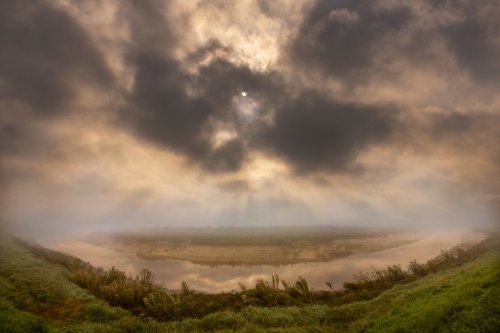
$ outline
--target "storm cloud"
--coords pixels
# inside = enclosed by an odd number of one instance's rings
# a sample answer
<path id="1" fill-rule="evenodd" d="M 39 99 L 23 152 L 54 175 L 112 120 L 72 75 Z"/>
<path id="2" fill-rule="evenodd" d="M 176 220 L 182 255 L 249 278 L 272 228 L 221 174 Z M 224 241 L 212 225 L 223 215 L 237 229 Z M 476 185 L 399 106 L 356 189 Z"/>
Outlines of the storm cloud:
<path id="1" fill-rule="evenodd" d="M 3 103 L 20 103 L 27 106 L 31 112 L 38 116 L 51 116 L 58 113 L 71 111 L 73 101 L 81 86 L 86 84 L 95 85 L 101 90 L 113 84 L 113 77 L 103 61 L 99 52 L 85 31 L 66 13 L 43 1 L 7 1 L 0 2 L 0 44 L 2 48 L 0 55 L 0 68 L 1 96 Z"/>
<path id="2" fill-rule="evenodd" d="M 496 1 L 487 1 L 478 2 L 476 1 L 454 2 L 444 4 L 439 2 L 435 4 L 438 9 L 443 10 L 450 9 L 458 12 L 459 18 L 448 25 L 441 27 L 440 32 L 443 36 L 446 43 L 457 59 L 460 65 L 464 67 L 472 76 L 475 79 L 482 81 L 489 81 L 498 85 L 498 79 L 500 75 L 500 65 L 498 58 L 500 55 L 500 24 L 498 20 L 500 13 L 500 4 Z"/>
<path id="3" fill-rule="evenodd" d="M 291 52 L 292 58 L 297 60 L 300 64 L 325 71 L 324 74 L 344 78 L 350 78 L 359 82 L 367 79 L 371 72 L 378 70 L 377 60 L 375 56 L 383 46 L 386 38 L 393 38 L 409 24 L 413 17 L 411 9 L 404 5 L 396 6 L 389 8 L 379 8 L 380 3 L 360 0 L 362 1 L 318 1 L 316 5 L 308 15 L 299 30 L 298 35 L 291 43 Z"/>
<path id="4" fill-rule="evenodd" d="M 190 73 L 181 62 L 174 58 L 175 45 L 182 36 L 174 35 L 166 22 L 168 18 L 158 14 L 160 8 L 152 8 L 150 3 L 134 3 L 134 7 L 128 13 L 131 17 L 133 42 L 128 50 L 130 65 L 136 67 L 136 73 L 133 88 L 122 111 L 123 120 L 133 128 L 137 134 L 154 143 L 184 154 L 192 162 L 209 172 L 229 172 L 239 170 L 246 157 L 246 143 L 243 137 L 236 136 L 218 145 L 213 144 L 212 139 L 221 126 L 231 129 L 238 129 L 239 125 L 237 112 L 235 111 L 234 98 L 247 88 L 256 94 L 271 86 L 272 74 L 252 72 L 247 66 L 234 64 L 214 54 L 219 50 L 231 52 L 229 46 L 225 47 L 219 42 L 213 41 L 196 49 L 188 57 L 192 62 L 186 66 L 197 66 L 195 73 Z M 209 63 L 197 64 L 208 57 Z M 149 29 L 143 29 L 146 21 Z"/>
<path id="5" fill-rule="evenodd" d="M 296 170 L 307 172 L 324 169 L 345 172 L 353 169 L 351 163 L 366 146 L 390 135 L 395 117 L 391 113 L 392 106 L 386 109 L 378 105 L 361 106 L 356 102 L 339 102 L 332 100 L 319 90 L 309 91 L 304 87 L 287 81 L 280 73 L 272 70 L 264 72 L 254 71 L 247 66 L 230 62 L 216 52 L 232 54 L 231 45 L 224 45 L 222 41 L 213 41 L 196 49 L 188 58 L 195 62 L 184 64 L 174 58 L 175 46 L 183 36 L 173 34 L 165 22 L 168 18 L 156 14 L 162 10 L 156 10 L 146 18 L 132 19 L 133 40 L 130 60 L 136 71 L 133 88 L 124 108 L 123 116 L 141 137 L 183 154 L 192 162 L 210 172 L 234 172 L 241 168 L 251 149 L 264 150 L 284 159 Z M 256 103 L 252 125 L 242 121 L 236 98 L 243 91 L 249 91 Z M 219 145 L 214 145 L 213 139 L 222 128 L 237 132 L 235 136 Z M 147 11 L 135 9 L 129 15 L 148 15 Z M 272 125 L 265 124 L 264 117 L 272 118 Z M 144 22 L 155 28 L 144 30 Z M 195 66 L 190 73 L 185 66 Z M 293 91 L 298 91 L 298 95 L 292 98 Z M 208 59 L 201 64 L 196 63 L 201 60 Z M 359 50 L 364 54 L 368 50 Z"/>
<path id="6" fill-rule="evenodd" d="M 273 124 L 259 132 L 258 139 L 264 149 L 268 149 L 273 153 L 283 157 L 293 165 L 300 172 L 322 171 L 333 172 L 355 172 L 359 169 L 355 164 L 355 160 L 358 154 L 367 146 L 376 144 L 390 137 L 397 120 L 397 109 L 390 106 L 383 106 L 365 105 L 353 103 L 344 103 L 333 100 L 315 91 L 305 91 L 295 98 L 292 98 L 278 108 L 276 112 Z"/>
<path id="7" fill-rule="evenodd" d="M 359 85 L 364 85 L 371 81 L 391 80 L 406 70 L 429 70 L 449 76 L 453 70 L 460 72 L 476 80 L 492 84 L 498 83 L 500 46 L 499 40 L 500 24 L 497 19 L 500 12 L 500 4 L 496 1 L 418 1 L 414 2 L 396 1 L 326 1 L 319 1 L 306 16 L 295 37 L 290 41 L 288 58 L 298 66 L 318 71 L 324 76 L 337 79 L 354 89 Z M 395 67 L 399 62 L 404 62 L 408 68 Z"/>

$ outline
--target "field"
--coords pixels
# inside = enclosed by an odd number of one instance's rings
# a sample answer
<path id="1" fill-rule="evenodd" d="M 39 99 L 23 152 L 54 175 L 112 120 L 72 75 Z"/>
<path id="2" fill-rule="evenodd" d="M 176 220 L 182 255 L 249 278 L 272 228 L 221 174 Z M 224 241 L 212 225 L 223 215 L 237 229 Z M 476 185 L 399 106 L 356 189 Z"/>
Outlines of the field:
<path id="1" fill-rule="evenodd" d="M 489 239 L 478 244 L 469 244 L 451 251 L 445 251 L 439 256 L 425 264 L 411 263 L 408 271 L 390 267 L 386 270 L 358 276 L 351 282 L 345 284 L 343 291 L 317 292 L 308 289 L 306 280 L 282 286 L 277 277 L 247 290 L 236 293 L 220 294 L 200 294 L 185 286 L 181 294 L 173 295 L 164 294 L 155 286 L 153 276 L 145 273 L 136 278 L 126 277 L 116 270 L 102 271 L 71 257 L 4 235 L 0 241 L 0 332 L 330 332 L 335 331 L 358 332 L 411 332 L 418 331 L 495 332 L 500 325 L 500 252 L 498 239 Z M 192 313 L 202 305 L 214 305 L 232 299 L 225 308 L 205 314 Z"/>
<path id="2" fill-rule="evenodd" d="M 236 228 L 185 228 L 161 229 L 148 232 L 137 233 L 129 232 L 92 235 L 89 239 L 94 243 L 122 251 L 132 252 L 145 259 L 173 259 L 184 260 L 199 264 L 216 265 L 222 264 L 239 265 L 260 265 L 269 264 L 276 265 L 306 262 L 328 261 L 339 257 L 388 249 L 410 243 L 420 239 L 414 234 L 404 233 L 394 228 L 375 228 L 327 227 L 318 226 L 306 228 L 302 227 Z"/>

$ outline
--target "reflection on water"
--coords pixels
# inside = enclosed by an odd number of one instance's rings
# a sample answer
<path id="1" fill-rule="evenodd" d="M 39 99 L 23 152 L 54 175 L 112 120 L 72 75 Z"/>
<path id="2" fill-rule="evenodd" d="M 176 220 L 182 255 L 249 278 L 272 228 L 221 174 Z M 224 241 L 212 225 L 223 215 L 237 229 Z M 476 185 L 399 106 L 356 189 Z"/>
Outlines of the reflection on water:
<path id="1" fill-rule="evenodd" d="M 424 262 L 438 254 L 441 249 L 449 249 L 459 243 L 472 237 L 479 239 L 481 235 L 472 235 L 464 231 L 440 232 L 425 235 L 421 240 L 404 246 L 382 251 L 345 257 L 326 262 L 296 264 L 292 265 L 247 267 L 243 266 L 223 266 L 213 267 L 176 260 L 146 260 L 129 253 L 117 251 L 76 240 L 54 241 L 42 241 L 43 245 L 48 247 L 80 258 L 96 266 L 107 268 L 114 266 L 133 275 L 143 268 L 148 268 L 156 274 L 157 281 L 163 283 L 168 289 L 179 289 L 182 281 L 186 281 L 191 288 L 206 291 L 226 291 L 239 289 L 240 282 L 250 287 L 254 285 L 257 279 L 265 279 L 269 280 L 272 274 L 279 274 L 280 278 L 289 281 L 295 281 L 299 275 L 307 279 L 311 287 L 318 289 L 326 289 L 325 281 L 330 281 L 337 289 L 345 281 L 352 280 L 352 275 L 361 271 L 368 271 L 374 268 L 383 268 L 389 265 L 399 264 L 405 269 L 409 261 L 415 259 L 419 262 Z"/>

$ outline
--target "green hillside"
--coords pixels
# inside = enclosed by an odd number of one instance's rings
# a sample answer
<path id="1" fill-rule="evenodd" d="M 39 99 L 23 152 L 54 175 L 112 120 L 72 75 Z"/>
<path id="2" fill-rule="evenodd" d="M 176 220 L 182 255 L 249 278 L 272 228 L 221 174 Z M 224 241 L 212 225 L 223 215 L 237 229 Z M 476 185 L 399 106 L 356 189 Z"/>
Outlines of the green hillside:
<path id="1" fill-rule="evenodd" d="M 491 243 L 472 259 L 456 267 L 446 268 L 419 278 L 414 274 L 391 284 L 392 288 L 369 293 L 367 285 L 375 288 L 372 280 L 357 279 L 350 285 L 345 285 L 352 290 L 344 292 L 310 292 L 305 296 L 280 306 L 260 305 L 253 303 L 241 307 L 228 306 L 230 310 L 214 312 L 199 318 L 187 318 L 180 320 L 154 319 L 154 314 L 148 306 L 145 311 L 133 306 L 124 308 L 108 305 L 118 303 L 104 292 L 109 286 L 85 289 L 75 275 L 74 267 L 86 268 L 85 264 L 75 258 L 50 251 L 45 252 L 18 241 L 9 236 L 2 236 L 0 243 L 0 332 L 234 332 L 330 332 L 334 331 L 391 332 L 496 332 L 500 326 L 500 253 L 497 243 Z M 191 291 L 185 290 L 185 299 L 194 300 L 201 298 L 205 301 L 235 299 L 244 295 L 254 295 L 258 289 L 274 292 L 281 297 L 286 294 L 284 290 L 270 287 L 268 283 L 266 289 L 254 288 L 236 295 L 196 295 L 186 296 Z M 151 300 L 157 294 L 148 294 Z M 172 299 L 181 299 L 174 295 Z"/>

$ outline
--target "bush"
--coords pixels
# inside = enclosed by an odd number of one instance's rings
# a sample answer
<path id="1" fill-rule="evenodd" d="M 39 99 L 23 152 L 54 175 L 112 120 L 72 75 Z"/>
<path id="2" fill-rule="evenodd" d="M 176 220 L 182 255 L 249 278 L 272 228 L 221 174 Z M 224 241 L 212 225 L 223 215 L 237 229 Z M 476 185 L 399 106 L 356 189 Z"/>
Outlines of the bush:
<path id="1" fill-rule="evenodd" d="M 160 291 L 156 291 L 151 293 L 146 297 L 144 298 L 144 302 L 146 309 L 146 314 L 150 316 L 154 317 L 160 320 L 169 320 L 173 319 L 177 317 L 179 312 L 178 299 L 177 300 L 173 297 L 165 292 Z"/>
<path id="2" fill-rule="evenodd" d="M 246 304 L 256 305 L 263 306 L 284 306 L 291 305 L 293 301 L 289 294 L 281 290 L 274 286 L 270 286 L 268 282 L 263 280 L 258 280 L 256 284 L 255 288 L 247 290 L 243 293 Z"/>
<path id="3" fill-rule="evenodd" d="M 414 260 L 409 263 L 408 269 L 410 273 L 411 274 L 420 277 L 426 276 L 428 272 L 425 266 L 425 265 L 416 263 L 416 260 Z"/>

